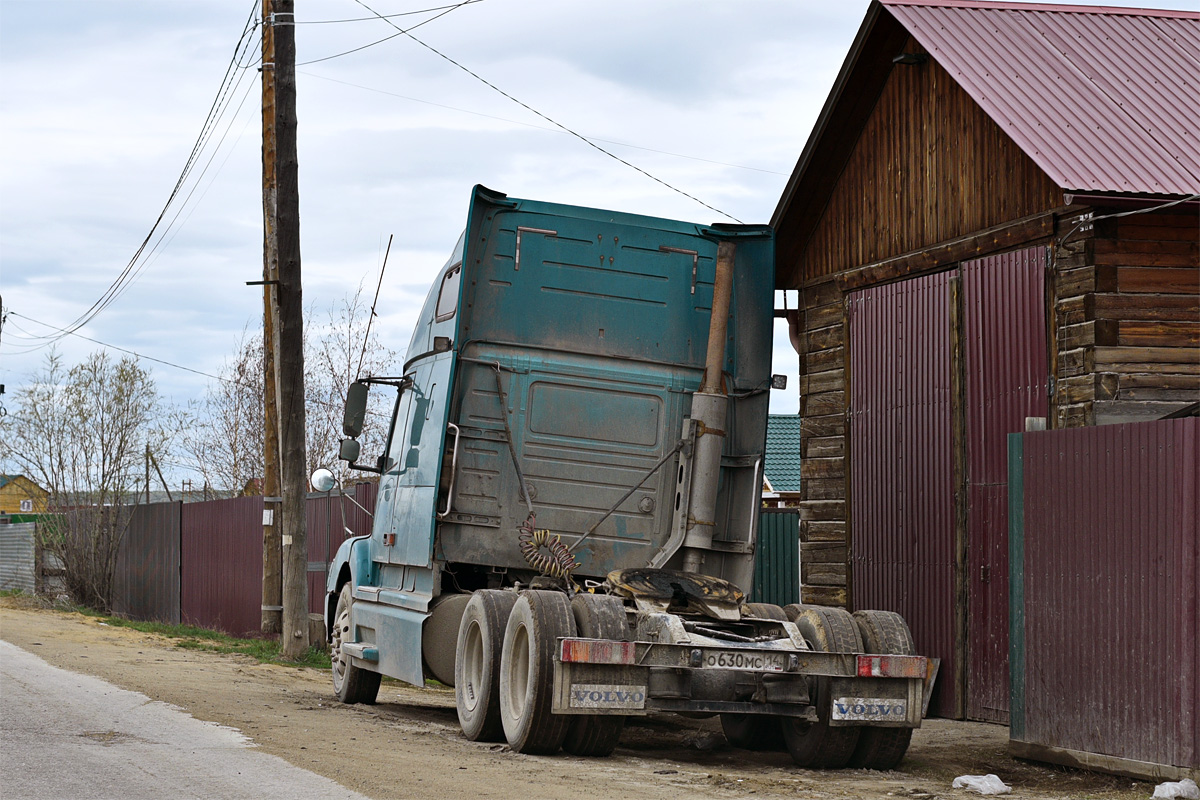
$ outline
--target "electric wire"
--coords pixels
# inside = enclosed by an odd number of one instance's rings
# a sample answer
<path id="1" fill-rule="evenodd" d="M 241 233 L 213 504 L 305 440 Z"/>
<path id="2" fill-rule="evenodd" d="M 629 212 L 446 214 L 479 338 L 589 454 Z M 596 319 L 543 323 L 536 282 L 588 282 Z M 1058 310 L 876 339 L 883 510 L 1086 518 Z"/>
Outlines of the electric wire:
<path id="1" fill-rule="evenodd" d="M 136 357 L 212 379 L 228 385 L 256 391 L 262 389 L 259 384 L 235 380 L 144 354 L 134 350 L 115 345 L 72 331 L 69 335 L 97 344 L 103 347 L 125 353 Z M 63 331 L 63 329 L 10 310 L 5 313 L 7 324 L 29 335 L 15 338 L 28 338 L 34 336 L 7 317 L 17 317 L 54 330 Z M 309 396 L 305 403 L 321 406 L 329 410 L 341 412 L 344 408 L 344 403 L 340 406 L 326 400 Z M 368 409 L 367 416 L 383 419 L 390 416 Z"/>
<path id="2" fill-rule="evenodd" d="M 45 337 L 44 346 L 53 344 L 87 324 L 119 297 L 137 277 L 149 257 L 157 248 L 167 233 L 165 229 L 152 247 L 152 240 L 203 152 L 210 142 L 232 101 L 232 95 L 240 85 L 246 72 L 241 66 L 244 55 L 254 41 L 253 35 L 258 26 L 255 16 L 259 0 L 254 0 L 250 13 L 205 120 L 177 181 L 149 232 L 121 272 L 100 297 L 84 312 L 65 327 L 57 329 L 57 333 Z M 228 125 L 217 147 L 223 143 L 229 129 Z M 146 254 L 146 247 L 151 247 L 150 254 Z M 177 212 L 171 224 L 179 217 Z M 207 163 L 212 164 L 212 156 Z"/>
<path id="3" fill-rule="evenodd" d="M 62 332 L 63 336 L 69 335 L 95 343 L 104 347 L 126 353 L 137 357 L 233 385 L 246 385 L 239 382 L 179 364 L 143 354 L 130 349 L 108 343 L 86 336 L 75 331 L 69 331 L 13 311 L 9 311 L 9 315 L 20 318 L 57 331 Z"/>
<path id="4" fill-rule="evenodd" d="M 536 130 L 552 132 L 560 134 L 564 133 L 561 129 L 479 112 L 426 100 L 329 77 L 305 71 L 304 76 L 318 79 L 421 104 L 530 128 Z M 588 135 L 589 140 L 618 146 L 710 164 L 774 175 L 787 176 L 789 173 L 727 162 L 637 145 L 617 140 L 612 140 Z"/>
<path id="5" fill-rule="evenodd" d="M 590 139 L 580 134 L 506 92 L 460 63 L 415 36 L 407 30 L 401 28 L 366 4 L 363 0 L 353 0 L 358 4 L 415 42 L 474 78 L 506 98 L 588 145 L 588 146 L 638 172 L 665 187 L 709 209 L 738 223 L 742 221 L 657 177 L 600 146 Z"/>
<path id="6" fill-rule="evenodd" d="M 481 2 L 484 0 L 467 0 L 459 4 L 428 8 L 419 10 L 383 15 L 387 18 L 392 18 L 417 15 L 448 9 L 452 10 L 457 7 Z M 376 21 L 379 16 L 351 18 L 344 19 L 295 21 L 295 25 L 326 24 L 331 24 L 370 21 Z"/>
<path id="7" fill-rule="evenodd" d="M 296 67 L 305 66 L 331 60 L 370 48 L 403 35 L 410 35 L 409 31 L 414 30 L 432 22 L 459 8 L 480 0 L 464 0 L 463 2 L 447 7 L 440 13 L 406 29 L 401 29 L 388 19 L 384 18 L 392 27 L 397 29 L 398 33 L 352 49 L 332 55 L 296 64 Z"/>

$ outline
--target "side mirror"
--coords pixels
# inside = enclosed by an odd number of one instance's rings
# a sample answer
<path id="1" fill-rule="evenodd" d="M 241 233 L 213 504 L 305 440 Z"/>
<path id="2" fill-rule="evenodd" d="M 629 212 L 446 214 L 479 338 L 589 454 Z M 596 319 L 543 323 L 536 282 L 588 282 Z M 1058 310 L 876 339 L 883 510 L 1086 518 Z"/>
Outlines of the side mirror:
<path id="1" fill-rule="evenodd" d="M 318 492 L 328 492 L 333 489 L 336 484 L 336 479 L 330 470 L 323 468 L 313 471 L 310 482 L 314 490 Z"/>
<path id="2" fill-rule="evenodd" d="M 340 442 L 339 455 L 339 459 L 354 464 L 357 460 L 360 454 L 360 443 L 354 439 L 345 439 Z"/>
<path id="3" fill-rule="evenodd" d="M 361 434 L 364 424 L 369 388 L 365 382 L 356 381 L 348 388 L 343 428 L 344 435 L 355 439 Z"/>

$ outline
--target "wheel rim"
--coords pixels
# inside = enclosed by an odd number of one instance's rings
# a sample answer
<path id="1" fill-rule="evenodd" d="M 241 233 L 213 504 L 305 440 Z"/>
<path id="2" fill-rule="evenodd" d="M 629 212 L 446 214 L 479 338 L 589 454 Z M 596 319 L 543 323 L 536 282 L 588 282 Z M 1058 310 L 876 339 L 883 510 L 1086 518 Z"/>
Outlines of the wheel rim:
<path id="1" fill-rule="evenodd" d="M 349 632 L 350 622 L 349 609 L 344 605 L 340 605 L 334 624 L 331 643 L 331 665 L 335 690 L 339 691 L 344 681 L 348 665 L 347 660 L 342 648 L 343 643 Z"/>
<path id="2" fill-rule="evenodd" d="M 517 626 L 512 641 L 512 656 L 510 666 L 511 679 L 509 683 L 509 703 L 513 716 L 519 719 L 524 717 L 529 686 L 531 657 L 530 650 L 530 639 L 527 627 L 523 624 Z"/>
<path id="3" fill-rule="evenodd" d="M 480 688 L 484 686 L 484 668 L 483 635 L 478 622 L 472 621 L 467 630 L 463 657 L 464 685 L 464 691 L 462 697 L 464 707 L 469 711 L 473 711 L 477 708 L 481 694 Z"/>

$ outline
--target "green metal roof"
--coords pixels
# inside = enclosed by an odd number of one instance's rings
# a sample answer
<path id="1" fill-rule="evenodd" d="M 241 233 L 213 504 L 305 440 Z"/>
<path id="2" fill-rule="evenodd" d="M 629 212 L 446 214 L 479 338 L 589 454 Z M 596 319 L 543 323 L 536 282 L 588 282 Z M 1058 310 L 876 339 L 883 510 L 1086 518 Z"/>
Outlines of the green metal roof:
<path id="1" fill-rule="evenodd" d="M 793 492 L 801 490 L 801 417 L 797 415 L 768 415 L 766 447 L 764 462 L 764 472 L 773 489 L 777 492 Z"/>

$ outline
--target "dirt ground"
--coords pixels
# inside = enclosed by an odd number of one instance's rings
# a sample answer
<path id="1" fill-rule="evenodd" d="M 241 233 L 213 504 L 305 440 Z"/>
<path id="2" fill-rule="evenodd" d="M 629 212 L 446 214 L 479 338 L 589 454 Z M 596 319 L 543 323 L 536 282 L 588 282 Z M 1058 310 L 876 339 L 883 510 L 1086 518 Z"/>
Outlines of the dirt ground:
<path id="1" fill-rule="evenodd" d="M 728 747 L 716 719 L 693 721 L 670 715 L 633 719 L 613 757 L 602 759 L 524 756 L 501 745 L 469 742 L 459 733 L 452 689 L 413 687 L 385 680 L 376 706 L 347 706 L 337 703 L 325 671 L 260 664 L 248 657 L 183 650 L 164 637 L 111 626 L 81 615 L 39 608 L 28 599 L 0 598 L 0 637 L 59 667 L 88 674 L 181 708 L 198 718 L 238 729 L 263 750 L 374 798 L 520 798 L 530 800 L 597 795 L 646 799 L 770 797 L 803 798 L 970 798 L 978 795 L 950 788 L 955 775 L 995 773 L 1013 787 L 1012 798 L 1149 798 L 1153 784 L 1013 760 L 1006 753 L 1007 729 L 996 725 L 930 720 L 916 733 L 908 754 L 898 771 L 816 771 L 795 769 L 786 753 L 752 753 Z"/>

